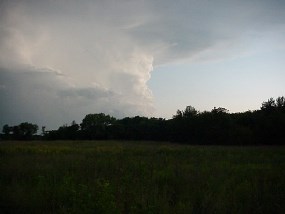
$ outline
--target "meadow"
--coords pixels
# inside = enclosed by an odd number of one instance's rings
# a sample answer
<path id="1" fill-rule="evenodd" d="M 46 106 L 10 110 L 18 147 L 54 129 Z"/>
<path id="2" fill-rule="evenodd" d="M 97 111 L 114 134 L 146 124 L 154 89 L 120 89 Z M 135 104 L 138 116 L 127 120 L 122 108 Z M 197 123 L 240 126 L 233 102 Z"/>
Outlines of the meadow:
<path id="1" fill-rule="evenodd" d="M 285 146 L 238 147 L 234 146 L 195 146 L 153 142 L 123 141 L 42 141 L 18 142 L 0 142 L 0 213 L 285 213 Z"/>

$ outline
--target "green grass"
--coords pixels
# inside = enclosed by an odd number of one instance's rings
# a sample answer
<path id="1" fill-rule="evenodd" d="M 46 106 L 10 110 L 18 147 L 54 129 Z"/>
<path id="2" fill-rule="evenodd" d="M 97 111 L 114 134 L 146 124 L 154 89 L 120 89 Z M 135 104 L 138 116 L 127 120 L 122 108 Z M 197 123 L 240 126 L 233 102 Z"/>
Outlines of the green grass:
<path id="1" fill-rule="evenodd" d="M 285 147 L 232 147 L 210 146 L 191 146 L 152 142 L 119 142 L 113 141 L 79 142 L 0 142 L 0 213 L 285 213 Z"/>

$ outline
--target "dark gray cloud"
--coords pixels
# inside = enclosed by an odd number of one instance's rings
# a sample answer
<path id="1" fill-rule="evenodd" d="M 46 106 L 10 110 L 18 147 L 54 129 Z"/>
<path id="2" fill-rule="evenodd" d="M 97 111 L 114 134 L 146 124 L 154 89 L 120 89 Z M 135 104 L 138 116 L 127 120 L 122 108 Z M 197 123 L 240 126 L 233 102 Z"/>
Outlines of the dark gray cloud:
<path id="1" fill-rule="evenodd" d="M 36 122 L 45 125 L 45 118 L 51 118 L 55 121 L 46 121 L 51 125 L 62 123 L 66 115 L 64 115 L 61 103 L 59 99 L 57 99 L 57 91 L 62 85 L 56 73 L 48 72 L 40 72 L 33 70 L 25 70 L 20 72 L 8 71 L 4 69 L 0 69 L 0 84 L 4 86 L 0 90 L 1 103 L 0 107 L 1 121 L 1 126 L 5 123 L 17 123 L 20 121 L 25 121 Z"/>
<path id="2" fill-rule="evenodd" d="M 139 109 L 137 103 L 128 103 L 128 99 L 125 95 L 121 95 L 97 86 L 85 88 L 75 87 L 66 82 L 64 76 L 50 70 L 42 69 L 26 69 L 17 72 L 4 69 L 0 69 L 0 93 L 1 103 L 0 108 L 1 122 L 1 126 L 7 123 L 12 124 L 16 124 L 20 121 L 27 121 L 34 122 L 40 125 L 45 125 L 49 128 L 55 128 L 60 125 L 70 122 L 73 120 L 80 122 L 87 113 L 102 112 L 111 114 L 117 117 L 140 114 L 143 113 Z"/>

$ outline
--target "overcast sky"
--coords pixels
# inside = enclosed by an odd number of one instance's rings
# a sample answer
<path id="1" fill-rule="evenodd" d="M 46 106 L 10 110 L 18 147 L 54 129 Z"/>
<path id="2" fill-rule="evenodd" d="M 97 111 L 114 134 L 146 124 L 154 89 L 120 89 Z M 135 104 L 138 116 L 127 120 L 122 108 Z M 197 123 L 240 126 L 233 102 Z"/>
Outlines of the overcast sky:
<path id="1" fill-rule="evenodd" d="M 187 105 L 191 105 L 202 111 L 210 110 L 214 107 L 224 107 L 233 112 L 258 109 L 263 101 L 269 98 L 285 95 L 285 0 L 176 0 L 62 0 L 0 0 L 0 123 L 1 127 L 5 124 L 13 125 L 28 121 L 52 129 L 76 119 L 79 124 L 86 114 L 103 112 L 119 118 L 137 115 L 171 118 L 177 109 L 184 109 Z"/>

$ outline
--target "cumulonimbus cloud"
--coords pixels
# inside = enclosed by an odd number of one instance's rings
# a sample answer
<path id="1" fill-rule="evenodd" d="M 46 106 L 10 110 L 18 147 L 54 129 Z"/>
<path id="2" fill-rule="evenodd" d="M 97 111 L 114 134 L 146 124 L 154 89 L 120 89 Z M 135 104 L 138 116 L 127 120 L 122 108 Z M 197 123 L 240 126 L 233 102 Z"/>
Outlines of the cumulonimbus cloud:
<path id="1" fill-rule="evenodd" d="M 252 33 L 260 33 L 265 28 L 269 29 L 280 24 L 278 20 L 285 17 L 281 12 L 284 5 L 279 1 L 273 1 L 269 4 L 265 1 L 190 1 L 186 0 L 172 1 L 168 0 L 148 1 L 139 0 L 135 1 L 119 0 L 94 1 L 88 0 L 80 1 L 70 0 L 41 1 L 31 0 L 7 1 L 0 3 L 0 35 L 0 76 L 0 100 L 5 100 L 0 107 L 0 114 L 3 115 L 1 123 L 6 123 L 27 120 L 32 120 L 44 125 L 56 126 L 74 119 L 79 120 L 87 113 L 96 112 L 105 112 L 117 117 L 137 115 L 151 115 L 154 109 L 152 104 L 153 98 L 147 83 L 150 78 L 153 67 L 182 60 L 196 60 L 228 56 L 243 49 L 242 39 Z"/>

